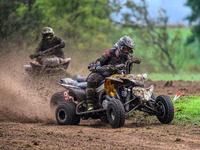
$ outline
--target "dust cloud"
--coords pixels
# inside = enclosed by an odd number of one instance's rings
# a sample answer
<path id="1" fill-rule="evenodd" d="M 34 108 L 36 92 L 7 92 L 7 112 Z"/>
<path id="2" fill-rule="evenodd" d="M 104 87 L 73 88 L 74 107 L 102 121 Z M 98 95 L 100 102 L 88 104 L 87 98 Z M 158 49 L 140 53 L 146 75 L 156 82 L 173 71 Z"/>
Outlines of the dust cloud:
<path id="1" fill-rule="evenodd" d="M 49 123 L 55 121 L 55 117 L 54 113 L 50 108 L 50 99 L 52 94 L 61 90 L 57 86 L 55 83 L 59 78 L 54 77 L 54 80 L 50 77 L 35 77 L 37 78 L 30 77 L 26 74 L 24 69 L 24 65 L 29 63 L 30 59 L 28 58 L 28 54 L 22 52 L 16 53 L 13 52 L 5 56 L 0 57 L 1 62 L 0 65 L 0 121 L 5 121 L 28 122 L 45 122 Z M 55 82 L 49 82 L 54 81 L 55 79 Z"/>
<path id="2" fill-rule="evenodd" d="M 51 97 L 54 93 L 63 91 L 64 89 L 56 84 L 54 84 L 62 78 L 68 77 L 63 75 L 49 76 L 51 75 L 45 76 L 39 76 L 31 77 L 25 72 L 24 65 L 29 64 L 30 60 L 29 56 L 30 52 L 25 50 L 19 50 L 16 48 L 8 53 L 5 49 L 1 49 L 2 55 L 0 52 L 0 121 L 5 121 L 28 122 L 50 122 L 55 121 L 55 111 L 50 110 L 50 101 Z M 88 54 L 80 54 L 80 52 L 75 52 L 65 51 L 65 58 L 73 58 L 67 70 L 68 74 L 73 76 L 79 74 L 82 76 L 87 76 L 89 73 L 87 66 L 92 58 L 88 58 Z"/>

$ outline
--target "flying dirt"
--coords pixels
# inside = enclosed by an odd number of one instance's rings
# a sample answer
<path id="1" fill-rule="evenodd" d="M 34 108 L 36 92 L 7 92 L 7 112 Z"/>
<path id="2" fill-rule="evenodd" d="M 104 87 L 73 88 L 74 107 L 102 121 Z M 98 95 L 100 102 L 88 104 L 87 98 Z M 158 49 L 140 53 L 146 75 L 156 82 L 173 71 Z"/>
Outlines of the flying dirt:
<path id="1" fill-rule="evenodd" d="M 19 64 L 16 60 L 12 59 L 16 57 L 12 57 L 12 58 L 9 64 L 5 63 L 1 64 L 0 85 L 0 95 L 1 99 L 0 110 L 0 119 L 3 120 L 8 120 L 20 122 L 29 122 L 48 121 L 50 118 L 50 113 L 49 111 L 47 106 L 46 108 L 46 103 L 48 103 L 45 99 L 41 102 L 41 96 L 39 93 L 40 90 L 44 88 L 43 85 L 40 85 L 40 82 L 37 82 L 38 86 L 36 87 L 32 84 L 27 85 L 29 84 L 26 80 L 25 82 L 26 77 L 26 74 L 24 74 L 22 68 L 21 64 Z"/>

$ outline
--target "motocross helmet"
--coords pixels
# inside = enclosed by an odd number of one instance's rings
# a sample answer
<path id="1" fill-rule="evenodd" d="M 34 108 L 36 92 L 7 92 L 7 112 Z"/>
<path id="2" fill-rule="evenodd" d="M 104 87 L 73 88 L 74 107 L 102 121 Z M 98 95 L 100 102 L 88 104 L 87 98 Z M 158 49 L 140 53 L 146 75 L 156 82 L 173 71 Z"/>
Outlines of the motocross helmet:
<path id="1" fill-rule="evenodd" d="M 128 36 L 124 36 L 122 37 L 121 37 L 119 41 L 113 46 L 117 48 L 118 48 L 118 49 L 120 53 L 120 54 L 127 55 L 133 53 L 133 49 L 135 49 L 135 45 L 133 40 L 129 37 Z"/>
<path id="2" fill-rule="evenodd" d="M 49 40 L 47 39 L 52 39 L 53 35 L 54 37 L 54 32 L 52 28 L 48 27 L 46 27 L 42 30 L 42 34 L 43 38 Z"/>

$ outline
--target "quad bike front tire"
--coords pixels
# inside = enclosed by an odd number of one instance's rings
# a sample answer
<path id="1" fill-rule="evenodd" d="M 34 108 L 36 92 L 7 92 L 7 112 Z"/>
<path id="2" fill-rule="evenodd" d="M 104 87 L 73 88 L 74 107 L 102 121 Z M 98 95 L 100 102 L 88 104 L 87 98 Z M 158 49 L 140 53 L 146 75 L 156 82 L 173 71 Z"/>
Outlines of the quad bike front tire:
<path id="1" fill-rule="evenodd" d="M 112 99 L 114 100 L 109 101 L 107 108 L 106 114 L 107 112 L 107 118 L 109 123 L 112 127 L 113 128 L 118 128 L 123 126 L 125 122 L 125 112 L 124 107 L 120 100 L 116 99 Z"/>
<path id="2" fill-rule="evenodd" d="M 64 102 L 63 93 L 62 92 L 58 92 L 54 94 L 53 94 L 50 100 L 50 107 L 51 109 L 55 109 L 58 105 L 59 104 L 62 102 Z"/>
<path id="3" fill-rule="evenodd" d="M 72 125 L 73 123 L 73 116 L 74 114 L 72 110 L 72 106 L 69 104 L 65 102 L 64 102 L 62 103 L 61 103 L 57 106 L 56 111 L 56 115 L 55 113 L 57 122 L 59 125 Z"/>
<path id="4" fill-rule="evenodd" d="M 156 115 L 159 121 L 164 124 L 168 124 L 173 120 L 174 116 L 174 109 L 173 104 L 170 98 L 166 95 L 161 95 L 157 97 L 156 100 L 156 108 L 158 112 L 159 112 L 161 113 Z"/>

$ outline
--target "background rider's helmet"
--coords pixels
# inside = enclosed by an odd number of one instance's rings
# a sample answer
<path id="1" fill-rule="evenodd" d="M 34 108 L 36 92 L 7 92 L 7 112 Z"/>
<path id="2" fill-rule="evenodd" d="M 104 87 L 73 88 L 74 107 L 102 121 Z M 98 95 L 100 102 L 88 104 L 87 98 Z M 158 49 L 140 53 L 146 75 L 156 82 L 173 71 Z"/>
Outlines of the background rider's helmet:
<path id="1" fill-rule="evenodd" d="M 121 55 L 122 54 L 127 55 L 133 53 L 133 49 L 135 49 L 135 45 L 133 40 L 129 37 L 128 36 L 124 36 L 122 37 L 121 37 L 119 41 L 113 46 L 117 48 L 118 48 L 118 49 Z M 127 52 L 125 52 L 124 49 L 127 48 L 130 50 Z"/>
<path id="2" fill-rule="evenodd" d="M 43 39 L 47 39 L 47 40 L 52 38 L 54 36 L 54 32 L 52 28 L 48 27 L 45 27 L 42 31 L 42 33 Z"/>

